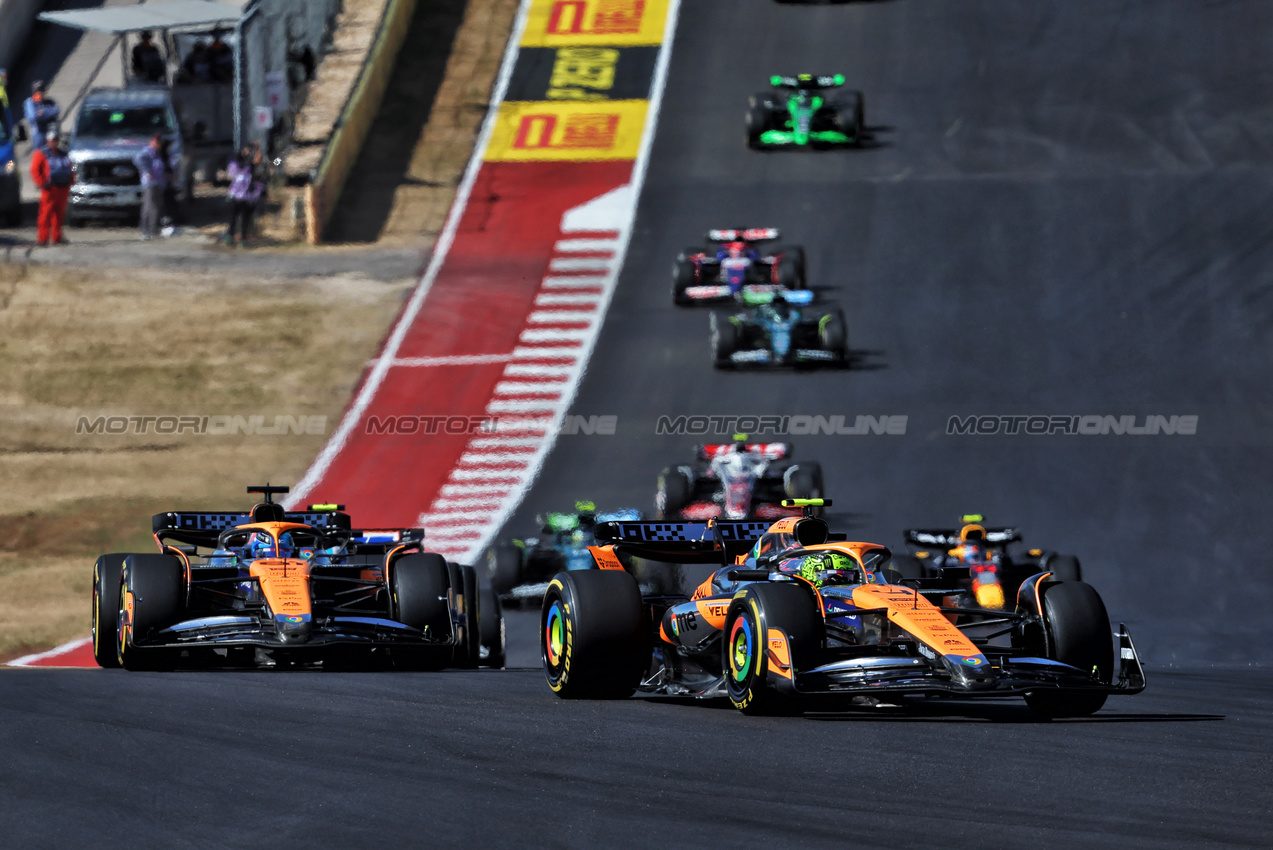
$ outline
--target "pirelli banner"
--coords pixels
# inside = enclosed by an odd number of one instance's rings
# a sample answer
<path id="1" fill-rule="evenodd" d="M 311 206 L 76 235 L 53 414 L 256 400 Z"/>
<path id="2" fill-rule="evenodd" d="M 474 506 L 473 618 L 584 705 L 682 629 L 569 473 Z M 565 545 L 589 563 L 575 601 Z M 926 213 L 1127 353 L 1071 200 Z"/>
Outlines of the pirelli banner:
<path id="1" fill-rule="evenodd" d="M 646 123 L 650 95 L 667 21 L 669 0 L 530 0 L 518 56 L 484 159 L 495 162 L 634 160 L 637 155 Z"/>

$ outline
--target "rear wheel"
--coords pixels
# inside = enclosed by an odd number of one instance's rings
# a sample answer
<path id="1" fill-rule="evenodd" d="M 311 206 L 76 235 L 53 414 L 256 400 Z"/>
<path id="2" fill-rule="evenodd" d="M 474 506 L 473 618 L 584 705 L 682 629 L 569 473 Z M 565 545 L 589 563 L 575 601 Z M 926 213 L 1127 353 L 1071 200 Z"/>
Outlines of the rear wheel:
<path id="1" fill-rule="evenodd" d="M 639 684 L 649 658 L 644 608 L 636 579 L 626 572 L 606 570 L 582 570 L 559 573 L 549 584 L 541 611 L 541 653 L 548 684 L 562 698 L 616 699 L 630 696 Z"/>
<path id="2" fill-rule="evenodd" d="M 783 256 L 789 259 L 795 266 L 797 273 L 800 287 L 803 288 L 807 286 L 807 270 L 805 253 L 803 247 L 799 246 L 791 246 L 783 250 Z"/>
<path id="3" fill-rule="evenodd" d="M 797 499 L 805 499 L 820 498 L 824 495 L 821 465 L 814 462 L 798 464 L 787 478 L 786 489 L 788 498 Z"/>
<path id="4" fill-rule="evenodd" d="M 840 131 L 850 138 L 851 144 L 860 147 L 865 126 L 864 111 L 864 97 L 860 91 L 851 91 L 845 93 L 839 100 L 836 106 L 836 116 Z"/>
<path id="5" fill-rule="evenodd" d="M 522 562 L 522 548 L 512 543 L 500 543 L 487 551 L 487 562 L 488 582 L 494 589 L 496 593 L 507 593 L 521 582 Z"/>
<path id="6" fill-rule="evenodd" d="M 504 667 L 506 659 L 506 633 L 501 603 L 493 588 L 488 585 L 481 588 L 480 625 L 481 643 L 487 650 L 487 656 L 484 662 L 485 666 L 499 669 Z"/>
<path id="7" fill-rule="evenodd" d="M 480 624 L 481 618 L 481 602 L 478 590 L 478 583 L 475 569 L 471 566 L 461 566 L 462 576 L 464 625 L 462 630 L 465 647 L 466 659 L 464 666 L 472 668 L 479 666 L 480 660 L 481 636 Z"/>
<path id="8" fill-rule="evenodd" d="M 446 598 L 450 580 L 450 570 L 444 558 L 434 553 L 417 553 L 403 556 L 394 562 L 391 568 L 391 591 L 395 618 L 402 623 L 422 631 L 433 640 L 445 640 L 450 636 L 452 627 L 449 608 Z M 406 669 L 440 669 L 451 659 L 451 646 L 405 646 L 393 648 L 392 653 L 395 666 Z"/>
<path id="9" fill-rule="evenodd" d="M 1055 555 L 1047 560 L 1045 569 L 1053 573 L 1052 580 L 1067 582 L 1081 582 L 1083 577 L 1080 563 L 1077 557 L 1068 555 Z"/>
<path id="10" fill-rule="evenodd" d="M 820 614 L 808 588 L 793 584 L 757 584 L 746 587 L 731 603 L 722 638 L 722 666 L 728 696 L 734 707 L 746 714 L 774 714 L 799 712 L 801 705 L 793 689 L 796 672 L 815 666 L 821 639 Z M 785 658 L 781 648 L 769 649 L 780 635 L 786 645 Z M 771 684 L 771 679 L 786 682 L 781 693 Z"/>
<path id="11" fill-rule="evenodd" d="M 710 316 L 710 332 L 709 336 L 714 367 L 720 369 L 730 368 L 734 365 L 731 357 L 740 347 L 739 330 L 736 324 L 728 318 L 714 313 Z"/>
<path id="12" fill-rule="evenodd" d="M 690 501 L 691 486 L 687 476 L 679 467 L 667 467 L 659 475 L 655 500 L 656 514 L 657 519 L 668 519 L 677 517 L 679 513 Z"/>
<path id="13" fill-rule="evenodd" d="M 98 558 L 94 565 L 92 626 L 93 652 L 96 663 L 103 668 L 119 668 L 120 664 L 116 643 L 118 636 L 119 592 L 121 583 L 123 564 L 127 554 L 107 554 Z"/>
<path id="14" fill-rule="evenodd" d="M 1114 658 L 1113 642 L 1107 612 L 1099 594 L 1091 586 L 1081 582 L 1063 582 L 1044 586 L 1042 593 L 1043 613 L 1047 657 L 1091 673 L 1096 683 L 1109 684 L 1112 678 Z M 1046 717 L 1069 717 L 1090 715 L 1100 709 L 1107 699 L 1107 693 L 1058 689 L 1030 692 L 1024 698 L 1031 709 Z"/>
<path id="15" fill-rule="evenodd" d="M 757 149 L 762 148 L 761 134 L 768 130 L 770 111 L 766 105 L 767 95 L 755 95 L 750 100 L 745 119 L 747 143 L 750 148 Z"/>
<path id="16" fill-rule="evenodd" d="M 786 289 L 797 290 L 803 288 L 804 282 L 799 263 L 800 258 L 789 254 L 784 254 L 777 259 L 776 277 L 778 285 Z"/>
<path id="17" fill-rule="evenodd" d="M 168 647 L 153 648 L 139 645 L 163 629 L 173 625 L 180 619 L 184 604 L 185 577 L 183 564 L 175 557 L 158 554 L 139 554 L 125 556 L 117 596 L 117 662 L 127 670 L 148 670 L 171 669 L 177 661 L 179 651 Z"/>
<path id="18" fill-rule="evenodd" d="M 697 267 L 694 261 L 689 259 L 679 258 L 674 263 L 672 275 L 672 293 L 674 304 L 681 306 L 692 304 L 693 300 L 686 294 L 686 290 L 697 283 Z"/>

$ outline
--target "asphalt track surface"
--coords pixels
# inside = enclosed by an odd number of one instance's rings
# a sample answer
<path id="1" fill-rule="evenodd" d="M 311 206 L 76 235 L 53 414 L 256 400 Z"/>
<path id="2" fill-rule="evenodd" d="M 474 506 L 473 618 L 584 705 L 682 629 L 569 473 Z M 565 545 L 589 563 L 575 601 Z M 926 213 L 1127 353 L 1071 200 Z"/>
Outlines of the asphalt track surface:
<path id="1" fill-rule="evenodd" d="M 1131 626 L 1148 665 L 1149 689 L 1082 721 L 1037 722 L 1021 702 L 937 704 L 791 719 L 750 719 L 718 704 L 560 702 L 535 671 L 422 674 L 130 674 L 95 671 L 10 671 L 0 676 L 0 844 L 244 847 L 303 841 L 322 846 L 725 846 L 1266 846 L 1273 803 L 1269 596 L 1273 581 L 1262 538 L 1270 511 L 1268 417 L 1273 112 L 1267 106 L 1273 9 L 1266 2 L 919 0 L 826 6 L 686 0 L 631 253 L 574 413 L 620 416 L 615 437 L 563 437 L 507 533 L 528 534 L 535 514 L 584 498 L 649 507 L 657 469 L 687 455 L 696 437 L 654 435 L 658 414 L 907 414 L 907 435 L 794 437 L 799 455 L 823 463 L 838 526 L 896 547 L 902 527 L 945 524 L 967 510 L 1023 527 L 1030 543 L 1077 553 L 1115 616 Z M 808 248 L 811 278 L 845 307 L 860 368 L 824 374 L 714 374 L 708 363 L 706 312 L 673 309 L 667 289 L 669 259 L 711 225 L 776 224 Z M 863 90 L 878 144 L 864 151 L 759 155 L 743 148 L 742 104 L 771 72 L 840 71 Z M 946 436 L 950 414 L 1199 414 L 1195 437 Z M 534 615 L 510 616 L 511 664 L 534 663 Z"/>

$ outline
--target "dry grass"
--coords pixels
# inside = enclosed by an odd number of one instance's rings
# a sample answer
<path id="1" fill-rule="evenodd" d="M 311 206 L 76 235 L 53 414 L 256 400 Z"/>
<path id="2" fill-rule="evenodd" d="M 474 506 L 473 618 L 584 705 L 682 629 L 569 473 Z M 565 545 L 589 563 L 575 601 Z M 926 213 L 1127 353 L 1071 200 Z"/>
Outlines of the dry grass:
<path id="1" fill-rule="evenodd" d="M 245 483 L 296 481 L 327 437 L 323 435 L 237 436 L 75 433 L 79 417 L 154 415 L 199 416 L 256 414 L 327 417 L 325 432 L 329 435 L 360 374 L 396 313 L 407 281 L 389 284 L 354 278 L 299 280 L 226 278 L 213 275 L 174 277 L 168 272 L 128 269 L 81 270 L 0 265 L 0 468 L 0 652 L 0 659 L 83 635 L 89 624 L 90 564 L 103 551 L 149 551 L 149 515 L 167 508 L 246 507 Z"/>

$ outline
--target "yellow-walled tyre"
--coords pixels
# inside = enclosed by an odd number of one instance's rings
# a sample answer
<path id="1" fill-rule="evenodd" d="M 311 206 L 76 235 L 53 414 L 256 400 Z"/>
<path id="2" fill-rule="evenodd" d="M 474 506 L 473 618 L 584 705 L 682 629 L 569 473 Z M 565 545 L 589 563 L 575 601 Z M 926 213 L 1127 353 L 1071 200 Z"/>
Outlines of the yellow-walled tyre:
<path id="1" fill-rule="evenodd" d="M 803 703 L 794 692 L 795 672 L 814 666 L 821 647 L 822 619 L 811 589 L 794 583 L 748 585 L 736 594 L 728 612 L 722 636 L 722 667 L 727 695 L 734 707 L 746 714 L 765 715 L 799 713 Z M 784 647 L 773 653 L 769 652 L 770 630 L 780 632 Z M 773 685 L 772 679 L 785 679 L 790 683 L 781 694 Z"/>
<path id="2" fill-rule="evenodd" d="M 119 592 L 124 560 L 128 554 L 116 553 L 100 556 L 94 564 L 92 626 L 93 652 L 96 663 L 103 668 L 111 669 L 120 667 L 116 643 L 118 635 Z"/>
<path id="3" fill-rule="evenodd" d="M 161 630 L 179 622 L 184 608 L 185 592 L 185 577 L 183 564 L 175 557 L 157 554 L 136 554 L 125 557 L 119 591 L 116 650 L 119 665 L 131 671 L 173 669 L 180 651 L 165 647 L 146 647 L 143 643 Z"/>
<path id="4" fill-rule="evenodd" d="M 630 696 L 638 685 L 650 659 L 649 639 L 644 606 L 636 580 L 626 572 L 603 570 L 581 570 L 558 573 L 550 582 L 541 609 L 541 654 L 549 686 L 559 696 L 565 698 L 615 699 Z"/>

